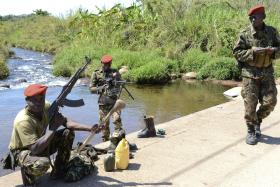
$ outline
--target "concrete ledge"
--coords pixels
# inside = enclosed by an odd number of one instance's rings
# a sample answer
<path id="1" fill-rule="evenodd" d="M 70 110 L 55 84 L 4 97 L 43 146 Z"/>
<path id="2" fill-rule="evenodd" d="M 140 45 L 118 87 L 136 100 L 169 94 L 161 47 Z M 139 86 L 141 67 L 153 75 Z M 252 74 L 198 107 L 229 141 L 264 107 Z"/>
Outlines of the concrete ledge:
<path id="1" fill-rule="evenodd" d="M 105 172 L 103 168 L 103 161 L 102 157 L 96 164 L 98 168 L 94 174 L 85 178 L 81 181 L 74 183 L 65 183 L 62 181 L 49 181 L 47 175 L 41 178 L 39 185 L 44 187 L 50 186 L 54 187 L 63 186 L 82 186 L 86 187 L 93 186 L 97 187 L 102 186 L 178 186 L 184 187 L 189 186 L 264 186 L 279 186 L 280 161 L 279 157 L 280 131 L 280 111 L 278 105 L 275 110 L 268 118 L 263 121 L 262 130 L 264 135 L 261 141 L 255 146 L 250 146 L 245 143 L 246 130 L 245 123 L 243 119 L 244 106 L 241 98 L 210 108 L 156 126 L 156 128 L 164 128 L 166 131 L 166 136 L 144 139 L 137 139 L 137 132 L 127 135 L 128 140 L 137 144 L 139 150 L 134 154 L 135 158 L 130 160 L 130 164 L 128 170 L 117 170 L 113 172 Z M 0 178 L 0 186 L 21 186 L 21 181 L 20 172 L 15 172 Z M 103 143 L 97 146 L 104 146 Z"/>

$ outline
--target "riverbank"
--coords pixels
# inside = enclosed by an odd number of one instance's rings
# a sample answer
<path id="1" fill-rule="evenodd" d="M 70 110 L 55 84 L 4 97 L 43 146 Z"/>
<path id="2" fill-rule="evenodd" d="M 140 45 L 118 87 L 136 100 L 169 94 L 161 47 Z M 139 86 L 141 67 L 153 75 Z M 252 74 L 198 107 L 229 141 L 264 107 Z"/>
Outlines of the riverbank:
<path id="1" fill-rule="evenodd" d="M 139 84 L 155 84 L 168 82 L 172 75 L 178 75 L 184 72 L 198 72 L 198 79 L 237 80 L 241 76 L 235 65 L 236 61 L 233 56 L 232 49 L 235 44 L 239 32 L 248 26 L 249 22 L 247 12 L 250 7 L 259 2 L 255 0 L 245 3 L 241 0 L 217 1 L 204 1 L 195 2 L 190 0 L 184 1 L 166 1 L 159 3 L 153 0 L 139 1 L 129 7 L 123 7 L 118 4 L 107 10 L 100 9 L 96 14 L 85 10 L 79 10 L 62 19 L 48 14 L 34 13 L 29 15 L 4 17 L 1 21 L 0 40 L 10 45 L 38 51 L 48 52 L 55 54 L 53 71 L 55 76 L 70 76 L 81 65 L 85 55 L 91 57 L 95 63 L 91 64 L 84 75 L 90 76 L 93 69 L 100 65 L 100 59 L 103 54 L 111 54 L 113 58 L 113 66 L 118 69 L 122 66 L 127 66 L 129 71 L 122 77 L 126 80 L 135 82 Z M 270 8 L 266 12 L 266 23 L 280 29 L 278 20 L 279 14 L 279 4 L 270 0 L 264 0 L 264 5 Z M 280 76 L 280 69 L 276 67 L 276 76 Z"/>
<path id="2" fill-rule="evenodd" d="M 1 42 L 0 44 L 0 80 L 3 79 L 7 78 L 9 74 L 9 72 L 8 68 L 6 64 L 6 61 L 9 55 L 9 52 L 7 48 L 1 45 Z"/>
<path id="3" fill-rule="evenodd" d="M 135 142 L 139 149 L 134 155 L 134 159 L 130 160 L 129 168 L 126 170 L 110 172 L 105 172 L 103 168 L 102 158 L 96 162 L 97 169 L 94 174 L 76 183 L 65 183 L 61 181 L 52 181 L 48 180 L 48 175 L 40 179 L 40 186 L 79 186 L 83 187 L 92 186 L 150 186 L 235 186 L 243 187 L 256 186 L 280 186 L 278 175 L 280 171 L 279 165 L 280 163 L 278 156 L 280 152 L 279 143 L 280 122 L 278 117 L 280 113 L 279 107 L 266 119 L 263 122 L 262 130 L 263 136 L 260 142 L 255 146 L 250 146 L 245 143 L 246 129 L 243 118 L 243 112 L 244 108 L 242 99 L 240 97 L 232 101 L 206 109 L 156 126 L 156 128 L 161 128 L 166 129 L 166 136 L 144 139 L 135 138 L 137 133 L 128 134 L 127 139 L 131 142 Z M 0 178 L 0 186 L 19 186 L 21 183 L 20 173 L 16 172 Z M 105 144 L 99 144 L 100 148 Z"/>

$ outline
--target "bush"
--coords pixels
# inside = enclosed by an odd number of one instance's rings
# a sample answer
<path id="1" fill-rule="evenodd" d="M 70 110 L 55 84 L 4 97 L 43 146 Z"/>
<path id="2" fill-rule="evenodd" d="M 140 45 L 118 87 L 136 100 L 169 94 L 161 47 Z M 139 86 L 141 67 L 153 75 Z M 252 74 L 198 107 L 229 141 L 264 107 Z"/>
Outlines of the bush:
<path id="1" fill-rule="evenodd" d="M 4 78 L 8 77 L 9 73 L 9 70 L 5 62 L 7 57 L 8 57 L 9 53 L 7 48 L 5 47 L 1 47 L 0 45 L 0 79 L 4 79 Z"/>
<path id="2" fill-rule="evenodd" d="M 164 83 L 168 81 L 169 79 L 168 71 L 166 65 L 161 61 L 152 61 L 143 66 L 140 67 L 132 70 L 125 74 L 124 75 L 123 77 L 128 80 L 131 81 L 142 84 L 153 83 Z"/>
<path id="3" fill-rule="evenodd" d="M 200 71 L 198 73 L 198 78 L 202 79 L 209 78 L 213 78 L 223 80 L 234 79 L 238 79 L 240 76 L 240 72 L 236 66 L 235 64 L 236 60 L 234 58 L 224 57 L 216 57 L 218 58 L 213 58 L 209 63 L 202 67 Z"/>
<path id="4" fill-rule="evenodd" d="M 274 73 L 275 77 L 280 77 L 280 60 L 276 60 L 274 63 L 274 68 L 275 72 Z"/>
<path id="5" fill-rule="evenodd" d="M 181 72 L 188 72 L 192 71 L 197 72 L 206 64 L 210 61 L 211 57 L 209 53 L 202 52 L 200 49 L 190 49 L 186 54 L 183 59 L 181 67 Z"/>

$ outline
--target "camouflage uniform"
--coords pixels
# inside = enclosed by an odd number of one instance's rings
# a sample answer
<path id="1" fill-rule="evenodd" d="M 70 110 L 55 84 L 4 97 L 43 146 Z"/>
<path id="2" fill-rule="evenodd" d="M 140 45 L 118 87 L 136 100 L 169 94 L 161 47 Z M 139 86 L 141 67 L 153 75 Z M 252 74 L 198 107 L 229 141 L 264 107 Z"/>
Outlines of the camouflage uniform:
<path id="1" fill-rule="evenodd" d="M 238 61 L 242 63 L 242 69 L 243 85 L 241 94 L 244 100 L 245 110 L 245 118 L 247 125 L 253 125 L 260 124 L 264 118 L 268 116 L 275 106 L 277 101 L 277 91 L 274 78 L 274 72 L 272 64 L 273 59 L 279 58 L 280 54 L 278 49 L 274 54 L 270 55 L 266 53 L 254 54 L 252 48 L 253 47 L 280 47 L 280 38 L 278 33 L 276 29 L 270 26 L 264 25 L 264 29 L 261 31 L 257 31 L 251 26 L 240 33 L 239 39 L 236 45 L 233 50 L 233 54 Z M 259 101 L 260 102 L 260 106 L 256 112 L 256 108 Z"/>
<path id="2" fill-rule="evenodd" d="M 55 175 L 57 171 L 58 172 L 63 173 L 65 168 L 64 168 L 69 159 L 72 146 L 74 138 L 74 132 L 67 129 L 63 129 L 56 131 L 56 132 L 48 147 L 44 152 L 39 155 L 32 155 L 30 150 L 28 150 L 28 145 L 35 143 L 37 139 L 38 139 L 44 135 L 43 130 L 47 127 L 48 123 L 47 109 L 49 106 L 47 103 L 43 112 L 43 118 L 39 120 L 33 117 L 26 108 L 21 111 L 17 116 L 15 120 L 14 125 L 13 131 L 9 148 L 15 155 L 16 164 L 20 166 L 23 175 L 29 184 L 33 184 L 37 178 L 45 174 L 50 166 L 50 161 L 48 156 L 56 152 L 57 154 L 54 164 L 54 169 L 51 173 Z"/>
<path id="3" fill-rule="evenodd" d="M 108 85 L 108 87 L 104 90 L 99 92 L 99 97 L 98 101 L 99 109 L 99 123 L 101 123 L 110 110 L 114 105 L 117 99 L 118 99 L 118 95 L 120 92 L 120 85 L 116 84 L 118 85 Z M 104 73 L 102 69 L 101 69 L 94 71 L 91 77 L 90 84 L 90 88 L 93 87 L 98 87 L 103 85 L 107 83 L 106 82 L 105 80 L 109 78 L 113 78 L 113 73 L 117 73 L 118 77 L 120 77 L 118 71 L 114 69 L 109 69 L 111 70 L 105 73 Z M 118 133 L 122 128 L 121 115 L 121 111 L 117 111 L 112 114 L 112 121 L 114 125 L 114 134 L 118 134 Z M 102 137 L 103 141 L 108 141 L 109 139 L 110 134 L 110 130 L 109 126 L 110 122 L 108 119 L 108 121 L 105 125 L 105 127 L 102 131 L 103 135 Z"/>

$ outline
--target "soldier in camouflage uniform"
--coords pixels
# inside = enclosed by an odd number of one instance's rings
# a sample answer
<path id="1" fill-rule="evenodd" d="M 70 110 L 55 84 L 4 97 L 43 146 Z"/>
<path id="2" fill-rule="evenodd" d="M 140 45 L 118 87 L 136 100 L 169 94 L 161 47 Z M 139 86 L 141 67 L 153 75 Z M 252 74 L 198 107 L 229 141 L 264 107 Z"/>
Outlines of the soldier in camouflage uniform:
<path id="1" fill-rule="evenodd" d="M 264 6 L 258 4 L 258 6 L 251 8 L 248 13 L 251 24 L 248 28 L 241 32 L 237 43 L 233 50 L 233 53 L 238 62 L 242 64 L 242 71 L 243 85 L 241 94 L 244 100 L 245 110 L 245 120 L 247 125 L 248 131 L 246 139 L 246 143 L 252 145 L 256 145 L 261 135 L 260 126 L 263 119 L 269 115 L 276 105 L 277 99 L 277 91 L 274 78 L 274 71 L 272 61 L 280 56 L 279 48 L 280 46 L 280 38 L 278 32 L 274 27 L 268 26 L 263 22 L 266 16 Z M 258 103 L 260 103 L 260 107 L 256 110 Z"/>
<path id="2" fill-rule="evenodd" d="M 111 83 L 110 80 L 115 80 L 119 81 L 121 77 L 118 71 L 114 69 L 111 68 L 112 58 L 110 55 L 104 55 L 101 59 L 102 66 L 100 70 L 95 70 L 92 75 L 90 81 L 89 90 L 90 88 L 91 93 L 98 94 L 99 94 L 98 104 L 99 106 L 99 122 L 101 123 L 106 115 L 108 114 L 110 110 L 114 105 L 118 97 L 120 90 L 120 85 Z M 119 131 L 122 130 L 121 113 L 121 111 L 117 111 L 112 114 L 112 119 L 114 126 L 114 131 L 115 129 L 113 136 L 118 136 Z M 108 141 L 110 136 L 109 119 L 102 131 L 103 135 L 102 137 L 103 141 Z"/>
<path id="3" fill-rule="evenodd" d="M 45 101 L 45 95 L 47 88 L 46 86 L 38 84 L 32 84 L 26 88 L 24 93 L 26 97 L 27 106 L 17 114 L 15 119 L 11 138 L 9 146 L 10 151 L 13 153 L 17 164 L 21 167 L 23 182 L 25 186 L 34 186 L 37 178 L 45 174 L 49 168 L 50 164 L 49 155 L 58 152 L 54 163 L 54 167 L 51 173 L 51 177 L 55 179 L 64 177 L 65 172 L 65 168 L 64 168 L 68 161 L 74 138 L 74 130 L 91 131 L 96 130 L 96 125 L 91 127 L 74 122 L 58 113 L 51 122 L 54 129 L 58 129 L 62 124 L 65 128 L 58 130 L 48 130 L 47 127 L 49 123 L 48 114 L 49 103 Z"/>

